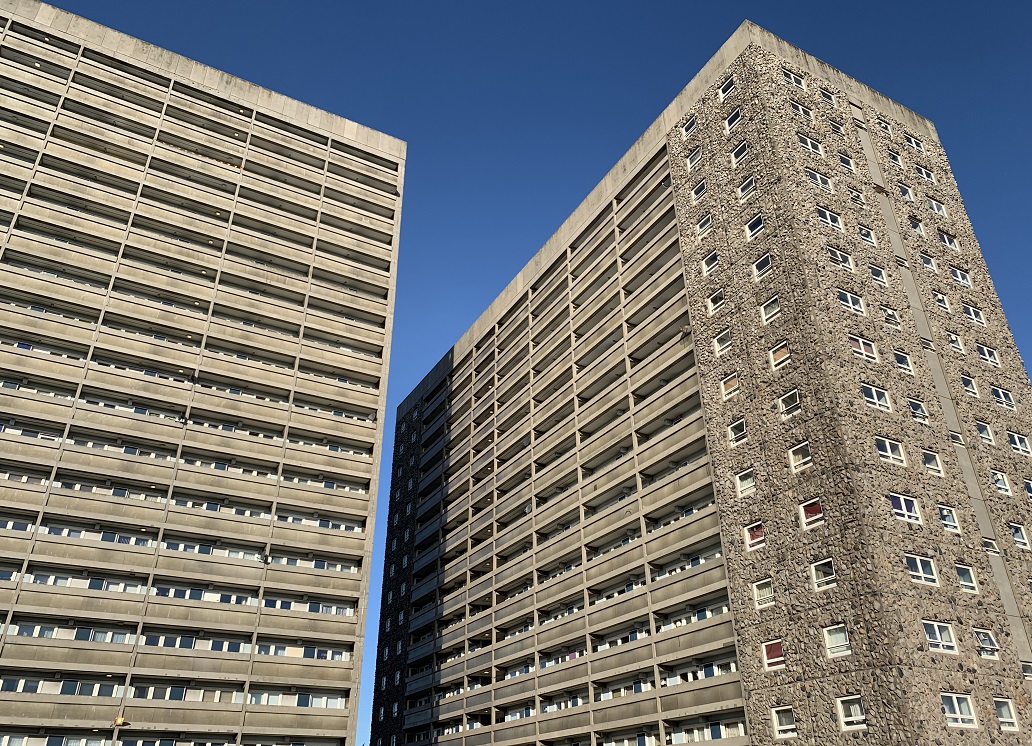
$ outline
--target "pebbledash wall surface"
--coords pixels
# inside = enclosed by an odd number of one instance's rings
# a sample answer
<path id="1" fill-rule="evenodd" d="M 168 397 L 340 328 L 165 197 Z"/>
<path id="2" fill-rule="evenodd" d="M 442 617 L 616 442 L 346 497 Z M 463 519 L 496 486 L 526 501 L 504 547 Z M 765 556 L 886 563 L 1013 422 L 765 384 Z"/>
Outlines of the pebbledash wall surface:
<path id="1" fill-rule="evenodd" d="M 52 7 L 28 0 L 0 1 L 0 508 L 0 744 L 28 746 L 247 744 L 349 744 L 353 742 L 390 338 L 405 146 L 403 142 Z"/>
<path id="2" fill-rule="evenodd" d="M 653 746 L 721 739 L 725 743 L 1027 744 L 1032 726 L 1030 618 L 1032 565 L 1032 399 L 1027 378 L 935 129 L 929 121 L 750 23 L 744 23 L 398 409 L 371 745 Z"/>

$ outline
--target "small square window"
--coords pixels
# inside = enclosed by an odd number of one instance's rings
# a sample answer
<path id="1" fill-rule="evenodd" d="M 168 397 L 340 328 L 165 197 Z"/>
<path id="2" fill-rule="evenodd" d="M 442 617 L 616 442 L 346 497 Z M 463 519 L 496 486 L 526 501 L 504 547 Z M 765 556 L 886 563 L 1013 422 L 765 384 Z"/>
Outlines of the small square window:
<path id="1" fill-rule="evenodd" d="M 755 492 L 756 486 L 754 470 L 750 469 L 737 474 L 735 478 L 737 494 L 741 497 Z"/>
<path id="2" fill-rule="evenodd" d="M 731 445 L 737 445 L 746 441 L 747 439 L 746 423 L 744 419 L 739 419 L 732 423 L 728 428 L 728 438 Z"/>
<path id="3" fill-rule="evenodd" d="M 735 91 L 736 87 L 733 76 L 727 79 L 720 87 L 719 92 L 720 100 L 722 101 Z"/>
<path id="4" fill-rule="evenodd" d="M 962 354 L 966 353 L 962 339 L 954 332 L 947 331 L 946 334 L 948 344 L 956 351 Z"/>
<path id="5" fill-rule="evenodd" d="M 707 191 L 707 184 L 705 179 L 701 179 L 691 191 L 693 203 L 697 203 Z"/>
<path id="6" fill-rule="evenodd" d="M 949 234 L 939 231 L 938 234 L 941 243 L 954 250 L 959 252 L 959 244 L 956 238 Z"/>
<path id="7" fill-rule="evenodd" d="M 828 90 L 819 87 L 818 91 L 820 98 L 824 101 L 834 106 L 836 103 L 836 96 Z"/>
<path id="8" fill-rule="evenodd" d="M 1011 491 L 1008 475 L 1003 472 L 995 470 L 990 470 L 990 480 L 998 493 L 1010 495 Z"/>
<path id="9" fill-rule="evenodd" d="M 1032 500 L 1032 479 L 1024 479 L 1023 482 L 1026 495 L 1031 502 Z"/>
<path id="10" fill-rule="evenodd" d="M 997 697 L 993 699 L 995 712 L 1001 731 L 1019 731 L 1019 726 L 1015 714 L 1013 703 L 1011 699 Z"/>
<path id="11" fill-rule="evenodd" d="M 771 709 L 775 739 L 784 739 L 795 738 L 798 734 L 796 719 L 792 707 L 779 707 Z"/>
<path id="12" fill-rule="evenodd" d="M 890 135 L 892 134 L 892 129 L 890 124 L 881 118 L 877 118 L 876 123 L 877 127 L 884 132 Z"/>
<path id="13" fill-rule="evenodd" d="M 960 533 L 959 520 L 955 509 L 951 507 L 938 504 L 937 509 L 939 518 L 945 531 L 956 533 Z"/>
<path id="14" fill-rule="evenodd" d="M 922 450 L 922 459 L 925 470 L 934 476 L 943 476 L 944 471 L 939 454 L 931 451 Z"/>
<path id="15" fill-rule="evenodd" d="M 908 405 L 911 413 L 912 419 L 923 424 L 928 424 L 929 418 L 927 410 L 925 405 L 922 401 L 914 399 L 908 399 Z"/>
<path id="16" fill-rule="evenodd" d="M 841 136 L 845 136 L 845 130 L 843 125 L 841 122 L 834 120 L 829 120 L 829 125 L 832 131 L 837 135 Z"/>
<path id="17" fill-rule="evenodd" d="M 877 246 L 877 241 L 874 233 L 869 227 L 862 225 L 858 225 L 858 233 L 862 241 L 873 246 Z"/>
<path id="18" fill-rule="evenodd" d="M 875 282 L 884 286 L 888 285 L 887 277 L 884 269 L 876 265 L 870 265 L 869 267 L 872 278 Z"/>
<path id="19" fill-rule="evenodd" d="M 711 214 L 707 213 L 697 224 L 697 237 L 701 238 L 702 237 L 709 233 L 712 228 L 713 223 Z"/>
<path id="20" fill-rule="evenodd" d="M 878 358 L 876 346 L 873 342 L 858 336 L 850 334 L 848 337 L 849 344 L 854 354 L 871 361 L 877 362 Z"/>
<path id="21" fill-rule="evenodd" d="M 904 133 L 903 137 L 905 142 L 909 145 L 915 150 L 919 152 L 924 152 L 924 147 L 922 142 L 908 133 Z"/>
<path id="22" fill-rule="evenodd" d="M 940 202 L 932 198 L 928 198 L 927 203 L 928 209 L 937 214 L 946 217 L 947 213 L 945 206 Z"/>
<path id="23" fill-rule="evenodd" d="M 783 668 L 785 664 L 785 658 L 782 640 L 773 640 L 762 644 L 762 649 L 764 666 L 767 670 L 771 670 Z"/>
<path id="24" fill-rule="evenodd" d="M 995 367 L 1000 367 L 1000 361 L 997 351 L 993 348 L 977 343 L 976 347 L 979 357 L 983 361 Z"/>
<path id="25" fill-rule="evenodd" d="M 976 431 L 981 441 L 989 445 L 995 445 L 995 440 L 992 428 L 988 423 L 976 420 Z"/>
<path id="26" fill-rule="evenodd" d="M 767 579 L 753 583 L 753 590 L 755 605 L 757 609 L 768 607 L 774 605 L 775 601 L 775 597 L 772 580 Z"/>
<path id="27" fill-rule="evenodd" d="M 942 710 L 948 727 L 977 728 L 977 722 L 973 709 L 972 700 L 969 695 L 952 693 L 941 693 L 940 697 Z"/>
<path id="28" fill-rule="evenodd" d="M 831 194 L 833 190 L 831 181 L 828 177 L 810 168 L 805 168 L 804 171 L 806 176 L 810 182 L 820 189 Z"/>
<path id="29" fill-rule="evenodd" d="M 909 355 L 906 354 L 897 350 L 893 353 L 896 367 L 908 374 L 913 375 L 914 373 Z"/>
<path id="30" fill-rule="evenodd" d="M 902 443 L 880 436 L 875 438 L 876 448 L 880 458 L 894 464 L 906 466 L 906 461 Z"/>
<path id="31" fill-rule="evenodd" d="M 950 312 L 950 305 L 947 297 L 942 293 L 938 291 L 933 291 L 932 293 L 933 299 L 938 306 L 944 311 L 948 313 Z"/>
<path id="32" fill-rule="evenodd" d="M 847 629 L 844 624 L 837 624 L 823 629 L 826 650 L 828 657 L 838 657 L 850 655 L 852 651 Z"/>
<path id="33" fill-rule="evenodd" d="M 958 648 L 951 624 L 925 620 L 921 620 L 929 650 L 931 651 L 957 654 Z"/>
<path id="34" fill-rule="evenodd" d="M 725 119 L 725 132 L 730 133 L 741 121 L 742 117 L 740 108 L 735 108 Z"/>
<path id="35" fill-rule="evenodd" d="M 800 89 L 805 90 L 805 84 L 802 78 L 794 72 L 783 68 L 782 70 L 783 76 L 786 82 Z"/>
<path id="36" fill-rule="evenodd" d="M 780 397 L 778 401 L 779 411 L 782 417 L 786 419 L 800 410 L 801 404 L 798 390 L 794 389 Z"/>
<path id="37" fill-rule="evenodd" d="M 765 547 L 766 541 L 764 527 L 762 522 L 755 522 L 745 527 L 744 532 L 746 543 L 746 547 L 747 551 L 751 551 Z"/>
<path id="38" fill-rule="evenodd" d="M 998 544 L 995 540 L 987 537 L 982 537 L 982 547 L 988 554 L 997 555 L 1001 554 Z"/>
<path id="39" fill-rule="evenodd" d="M 1011 523 L 1008 524 L 1012 537 L 1014 543 L 1017 548 L 1027 550 L 1031 548 L 1027 533 L 1025 527 L 1019 524 Z"/>
<path id="40" fill-rule="evenodd" d="M 822 157 L 823 151 L 821 144 L 815 140 L 801 133 L 797 133 L 798 141 L 803 148 Z"/>
<path id="41" fill-rule="evenodd" d="M 913 233 L 919 236 L 924 236 L 925 232 L 923 224 L 921 220 L 915 217 L 909 217 L 909 224 Z M 922 259 L 924 256 L 922 254 Z"/>
<path id="42" fill-rule="evenodd" d="M 825 208 L 818 206 L 817 209 L 817 215 L 820 221 L 832 228 L 841 232 L 844 231 L 843 223 L 839 215 Z"/>
<path id="43" fill-rule="evenodd" d="M 1007 390 L 993 386 L 991 388 L 991 393 L 995 403 L 1003 407 L 1013 410 L 1016 408 L 1014 402 L 1012 394 Z"/>
<path id="44" fill-rule="evenodd" d="M 894 165 L 898 167 L 902 168 L 903 164 L 899 153 L 893 150 L 889 149 L 887 153 L 888 160 Z"/>
<path id="45" fill-rule="evenodd" d="M 848 187 L 847 190 L 849 194 L 851 202 L 859 206 L 863 207 L 867 206 L 866 198 L 862 192 L 854 188 Z"/>
<path id="46" fill-rule="evenodd" d="M 870 384 L 862 384 L 861 389 L 864 400 L 868 405 L 880 410 L 891 411 L 891 402 L 887 390 L 881 388 Z"/>
<path id="47" fill-rule="evenodd" d="M 965 271 L 951 265 L 950 268 L 950 274 L 956 283 L 964 287 L 970 288 L 972 285 L 969 274 Z"/>
<path id="48" fill-rule="evenodd" d="M 737 191 L 739 199 L 744 201 L 755 189 L 756 184 L 754 176 L 749 176 L 738 187 Z"/>
<path id="49" fill-rule="evenodd" d="M 899 183 L 898 188 L 900 195 L 904 200 L 913 202 L 915 200 L 913 192 L 911 188 L 905 184 Z"/>
<path id="50" fill-rule="evenodd" d="M 949 431 L 949 436 L 952 443 L 959 445 L 964 446 L 965 442 L 962 434 L 958 432 L 953 431 Z"/>
<path id="51" fill-rule="evenodd" d="M 764 324 L 768 323 L 781 313 L 781 308 L 779 298 L 775 295 L 761 306 L 760 312 L 761 318 Z"/>
<path id="52" fill-rule="evenodd" d="M 747 240 L 751 240 L 764 230 L 764 221 L 761 214 L 757 214 L 745 225 L 745 231 Z"/>
<path id="53" fill-rule="evenodd" d="M 700 163 L 702 155 L 702 146 L 697 146 L 691 150 L 686 157 L 686 167 L 689 172 Z"/>
<path id="54" fill-rule="evenodd" d="M 964 392 L 969 395 L 975 397 L 979 397 L 979 394 L 977 384 L 973 378 L 967 375 L 961 375 L 961 382 Z"/>
<path id="55" fill-rule="evenodd" d="M 1019 454 L 1027 456 L 1032 455 L 1032 447 L 1029 442 L 1028 438 L 1024 435 L 1009 431 L 1007 433 L 1009 443 L 1012 449 Z"/>
<path id="56" fill-rule="evenodd" d="M 936 183 L 934 173 L 930 170 L 918 164 L 915 164 L 915 171 L 920 178 L 931 183 Z"/>
<path id="57" fill-rule="evenodd" d="M 732 167 L 736 166 L 745 160 L 749 154 L 749 146 L 748 142 L 743 141 L 732 153 L 730 158 Z"/>
<path id="58" fill-rule="evenodd" d="M 772 259 L 769 253 L 759 258 L 753 265 L 752 269 L 753 279 L 758 280 L 765 276 L 772 269 Z"/>
<path id="59" fill-rule="evenodd" d="M 892 510 L 893 515 L 897 518 L 904 521 L 921 524 L 921 520 L 919 506 L 917 500 L 910 496 L 894 493 L 890 493 L 888 497 Z"/>
<path id="60" fill-rule="evenodd" d="M 852 272 L 854 269 L 853 261 L 851 255 L 836 248 L 832 247 L 828 247 L 831 263 L 841 268 Z"/>
<path id="61" fill-rule="evenodd" d="M 725 293 L 723 289 L 719 289 L 707 298 L 707 308 L 708 312 L 711 316 L 724 305 L 726 298 Z"/>
<path id="62" fill-rule="evenodd" d="M 840 726 L 843 731 L 856 730 L 867 728 L 866 717 L 861 698 L 858 694 L 836 699 L 840 720 Z"/>
<path id="63" fill-rule="evenodd" d="M 881 306 L 880 309 L 882 313 L 885 325 L 889 329 L 897 330 L 901 329 L 902 324 L 898 312 L 893 309 L 886 306 Z"/>
<path id="64" fill-rule="evenodd" d="M 694 133 L 697 127 L 697 119 L 694 115 L 685 122 L 681 129 L 683 137 L 687 137 Z"/>
<path id="65" fill-rule="evenodd" d="M 783 342 L 768 351 L 769 359 L 772 370 L 777 370 L 790 362 L 791 356 L 789 346 L 787 342 Z"/>
<path id="66" fill-rule="evenodd" d="M 922 264 L 924 268 L 930 271 L 937 273 L 937 264 L 935 259 L 929 255 L 922 253 L 919 255 Z"/>
<path id="67" fill-rule="evenodd" d="M 814 119 L 812 111 L 807 107 L 794 100 L 790 100 L 790 106 L 793 112 L 812 123 Z"/>
<path id="68" fill-rule="evenodd" d="M 719 259 L 717 252 L 710 252 L 702 261 L 702 275 L 708 275 L 717 267 Z"/>
<path id="69" fill-rule="evenodd" d="M 978 588 L 973 568 L 965 565 L 957 564 L 956 569 L 959 585 L 962 591 L 973 593 L 978 593 Z"/>
<path id="70" fill-rule="evenodd" d="M 906 554 L 905 558 L 911 580 L 917 583 L 936 585 L 938 584 L 933 560 L 928 557 Z"/>
<path id="71" fill-rule="evenodd" d="M 812 528 L 824 522 L 824 515 L 822 505 L 819 499 L 815 499 L 806 502 L 800 505 L 800 515 L 802 527 L 805 530 Z"/>
<path id="72" fill-rule="evenodd" d="M 726 352 L 730 348 L 732 340 L 731 329 L 725 329 L 716 336 L 713 341 L 715 353 L 718 356 Z"/>
<path id="73" fill-rule="evenodd" d="M 788 452 L 789 465 L 792 472 L 797 472 L 807 468 L 812 465 L 812 455 L 809 443 L 804 441 L 790 449 Z"/>
<path id="74" fill-rule="evenodd" d="M 840 152 L 837 155 L 839 163 L 850 172 L 855 172 L 855 167 L 853 159 L 849 156 L 844 153 Z"/>
<path id="75" fill-rule="evenodd" d="M 979 656 L 984 658 L 995 659 L 999 659 L 1000 647 L 992 631 L 987 629 L 975 628 L 973 632 L 977 642 Z"/>
<path id="76" fill-rule="evenodd" d="M 837 585 L 837 576 L 833 560 L 828 558 L 823 560 L 816 562 L 811 565 L 811 575 L 814 585 L 815 591 L 820 591 Z"/>
<path id="77" fill-rule="evenodd" d="M 721 381 L 721 392 L 724 400 L 728 399 L 738 393 L 740 385 L 740 380 L 737 372 L 732 374 Z"/>

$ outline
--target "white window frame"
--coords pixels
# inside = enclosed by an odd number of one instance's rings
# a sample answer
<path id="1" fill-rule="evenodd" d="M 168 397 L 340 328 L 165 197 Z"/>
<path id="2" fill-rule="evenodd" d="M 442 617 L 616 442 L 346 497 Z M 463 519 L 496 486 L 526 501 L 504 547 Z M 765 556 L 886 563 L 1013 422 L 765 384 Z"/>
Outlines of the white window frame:
<path id="1" fill-rule="evenodd" d="M 904 133 L 903 136 L 904 141 L 917 152 L 925 152 L 923 144 L 921 141 L 908 133 Z"/>
<path id="2" fill-rule="evenodd" d="M 887 287 L 889 283 L 884 268 L 873 264 L 868 267 L 873 281 L 883 286 Z"/>
<path id="3" fill-rule="evenodd" d="M 851 695 L 844 697 L 836 698 L 836 704 L 839 720 L 840 729 L 843 731 L 853 731 L 866 729 L 867 725 L 866 717 L 866 713 L 863 707 L 862 699 L 860 695 Z M 859 708 L 859 713 L 855 712 L 857 707 Z"/>
<path id="4" fill-rule="evenodd" d="M 800 525 L 804 531 L 817 527 L 825 522 L 825 515 L 820 498 L 815 498 L 804 502 L 799 505 L 799 513 Z M 819 514 L 811 517 L 807 517 L 807 507 L 816 504 L 820 510 Z"/>
<path id="5" fill-rule="evenodd" d="M 974 568 L 971 566 L 960 564 L 956 564 L 955 567 L 958 579 L 958 583 L 962 591 L 975 594 L 979 593 L 979 588 Z M 970 582 L 965 580 L 963 576 L 965 571 L 970 578 Z"/>
<path id="6" fill-rule="evenodd" d="M 730 349 L 732 342 L 732 333 L 730 328 L 726 328 L 716 335 L 713 340 L 714 351 L 716 356 L 719 356 L 725 353 Z"/>
<path id="7" fill-rule="evenodd" d="M 727 429 L 729 443 L 733 446 L 738 445 L 747 441 L 748 437 L 746 426 L 746 422 L 744 418 L 740 418 L 729 425 Z"/>
<path id="8" fill-rule="evenodd" d="M 947 654 L 958 654 L 959 650 L 955 633 L 951 624 L 929 620 L 921 620 L 922 627 L 925 636 L 929 651 Z"/>
<path id="9" fill-rule="evenodd" d="M 837 288 L 837 297 L 840 304 L 850 311 L 862 316 L 866 316 L 866 311 L 864 303 L 861 297 L 841 288 Z"/>
<path id="10" fill-rule="evenodd" d="M 756 490 L 755 473 L 753 469 L 748 469 L 735 475 L 736 492 L 739 496 L 743 496 L 754 493 Z"/>
<path id="11" fill-rule="evenodd" d="M 818 188 L 828 193 L 833 193 L 834 191 L 831 180 L 826 176 L 808 167 L 804 167 L 804 172 L 809 181 Z"/>
<path id="12" fill-rule="evenodd" d="M 702 157 L 702 146 L 695 146 L 687 155 L 685 159 L 686 167 L 687 171 L 689 172 L 698 165 Z"/>
<path id="13" fill-rule="evenodd" d="M 1027 436 L 1007 430 L 1007 434 L 1009 443 L 1013 451 L 1026 456 L 1032 455 L 1032 447 Z"/>
<path id="14" fill-rule="evenodd" d="M 790 468 L 793 473 L 796 473 L 812 466 L 813 460 L 811 449 L 808 441 L 803 441 L 788 450 L 787 455 Z"/>
<path id="15" fill-rule="evenodd" d="M 835 566 L 833 558 L 829 557 L 822 560 L 815 562 L 810 565 L 810 574 L 815 592 L 826 590 L 837 586 L 837 570 Z M 818 569 L 825 566 L 829 566 L 832 574 L 818 577 Z"/>
<path id="16" fill-rule="evenodd" d="M 834 247 L 829 246 L 828 249 L 832 264 L 850 272 L 854 272 L 854 266 L 852 256 L 846 252 Z"/>
<path id="17" fill-rule="evenodd" d="M 701 262 L 701 271 L 703 276 L 707 276 L 713 272 L 719 264 L 719 256 L 718 252 L 714 251 L 708 254 Z"/>
<path id="18" fill-rule="evenodd" d="M 1000 645 L 995 635 L 991 629 L 985 628 L 974 628 L 972 630 L 976 640 L 978 655 L 982 658 L 994 660 L 998 660 L 1000 656 Z"/>
<path id="19" fill-rule="evenodd" d="M 760 314 L 762 323 L 767 324 L 779 315 L 782 310 L 778 295 L 774 295 L 760 307 Z"/>
<path id="20" fill-rule="evenodd" d="M 794 738 L 798 737 L 798 729 L 794 711 L 792 707 L 788 706 L 771 708 L 772 725 L 775 739 L 782 740 Z M 786 715 L 789 717 L 781 717 Z"/>
<path id="21" fill-rule="evenodd" d="M 763 217 L 761 213 L 757 213 L 748 221 L 744 227 L 746 238 L 747 241 L 751 241 L 765 229 L 765 225 Z"/>
<path id="22" fill-rule="evenodd" d="M 793 111 L 795 113 L 812 123 L 814 119 L 812 110 L 793 99 L 789 99 L 790 107 Z"/>
<path id="23" fill-rule="evenodd" d="M 730 155 L 730 162 L 732 167 L 735 167 L 746 160 L 750 153 L 750 147 L 748 141 L 743 141 L 734 149 Z"/>
<path id="24" fill-rule="evenodd" d="M 943 217 L 947 217 L 947 211 L 944 204 L 933 198 L 929 197 L 927 199 L 927 205 L 929 210 Z"/>
<path id="25" fill-rule="evenodd" d="M 749 176 L 738 186 L 737 191 L 739 200 L 744 202 L 755 190 L 756 186 L 756 181 L 754 176 Z"/>
<path id="26" fill-rule="evenodd" d="M 791 85 L 802 90 L 806 90 L 806 85 L 804 79 L 794 72 L 782 67 L 783 78 Z"/>
<path id="27" fill-rule="evenodd" d="M 713 226 L 712 213 L 706 213 L 697 223 L 697 238 L 701 239 L 711 231 Z"/>
<path id="28" fill-rule="evenodd" d="M 924 424 L 928 424 L 930 419 L 928 413 L 925 403 L 922 401 L 908 398 L 907 400 L 912 419 L 917 422 Z"/>
<path id="29" fill-rule="evenodd" d="M 840 151 L 837 154 L 839 164 L 846 168 L 850 173 L 855 173 L 855 161 L 850 156 Z"/>
<path id="30" fill-rule="evenodd" d="M 823 147 L 821 143 L 801 133 L 797 133 L 798 142 L 807 151 L 817 155 L 823 158 Z"/>
<path id="31" fill-rule="evenodd" d="M 961 531 L 956 509 L 950 506 L 940 504 L 936 506 L 938 515 L 944 531 L 960 534 Z"/>
<path id="32" fill-rule="evenodd" d="M 947 727 L 964 728 L 977 728 L 978 724 L 971 695 L 966 694 L 947 692 L 940 692 L 941 707 L 945 717 Z"/>
<path id="33" fill-rule="evenodd" d="M 784 644 L 782 639 L 773 639 L 761 643 L 761 654 L 765 670 L 779 670 L 785 667 L 785 657 Z M 768 658 L 768 646 L 781 644 L 781 654 L 780 658 L 776 657 L 772 658 Z"/>
<path id="34" fill-rule="evenodd" d="M 823 628 L 823 635 L 827 657 L 831 658 L 848 656 L 852 654 L 852 650 L 847 627 L 845 624 L 836 624 Z M 833 642 L 832 635 L 840 631 L 845 636 L 845 641 L 837 643 Z"/>
<path id="35" fill-rule="evenodd" d="M 868 383 L 861 383 L 861 393 L 867 405 L 879 410 L 888 411 L 892 411 L 891 401 L 887 390 L 881 388 Z"/>
<path id="36" fill-rule="evenodd" d="M 723 288 L 720 288 L 709 296 L 706 300 L 708 315 L 712 316 L 723 306 L 726 301 L 726 294 Z"/>
<path id="37" fill-rule="evenodd" d="M 741 383 L 739 374 L 737 372 L 725 377 L 721 382 L 721 388 L 722 398 L 726 400 L 734 396 L 739 392 Z M 733 386 L 731 385 L 733 381 Z"/>
<path id="38" fill-rule="evenodd" d="M 1011 532 L 1012 538 L 1014 543 L 1017 548 L 1025 550 L 1032 550 L 1032 545 L 1029 540 L 1027 530 L 1023 525 L 1009 522 L 1008 526 Z"/>
<path id="39" fill-rule="evenodd" d="M 879 357 L 875 343 L 857 335 L 849 334 L 847 339 L 854 354 L 859 357 L 874 362 L 878 362 Z"/>
<path id="40" fill-rule="evenodd" d="M 1012 393 L 1008 390 L 995 386 L 991 386 L 991 394 L 994 401 L 999 406 L 1012 410 L 1016 409 Z"/>
<path id="41" fill-rule="evenodd" d="M 794 389 L 779 397 L 778 402 L 779 411 L 783 419 L 787 419 L 801 410 L 801 398 L 798 389 Z"/>
<path id="42" fill-rule="evenodd" d="M 900 196 L 906 201 L 915 202 L 913 191 L 908 185 L 901 183 L 897 184 Z"/>
<path id="43" fill-rule="evenodd" d="M 844 232 L 844 227 L 840 215 L 828 209 L 818 205 L 816 209 L 819 221 L 824 224 L 840 232 Z"/>
<path id="44" fill-rule="evenodd" d="M 737 107 L 725 117 L 724 126 L 726 134 L 729 134 L 742 122 L 743 118 L 741 111 L 741 107 Z"/>
<path id="45" fill-rule="evenodd" d="M 911 359 L 909 355 L 898 350 L 893 351 L 894 360 L 896 367 L 911 375 L 914 375 Z"/>
<path id="46" fill-rule="evenodd" d="M 752 266 L 752 276 L 754 281 L 758 281 L 771 271 L 773 265 L 772 256 L 768 253 L 766 253 L 755 261 Z"/>
<path id="47" fill-rule="evenodd" d="M 940 477 L 944 475 L 944 470 L 940 455 L 934 451 L 922 450 L 922 463 L 925 469 L 931 474 Z"/>
<path id="48" fill-rule="evenodd" d="M 756 521 L 747 525 L 743 528 L 743 532 L 746 551 L 754 551 L 763 548 L 766 544 L 766 535 L 763 523 L 762 521 Z"/>
<path id="49" fill-rule="evenodd" d="M 999 697 L 994 697 L 993 701 L 995 714 L 1001 730 L 1005 732 L 1016 732 L 1020 730 L 1014 707 L 1013 700 L 1009 698 Z"/>
<path id="50" fill-rule="evenodd" d="M 733 76 L 729 76 L 721 86 L 719 89 L 719 97 L 720 101 L 724 101 L 729 96 L 736 90 L 735 80 Z"/>
<path id="51" fill-rule="evenodd" d="M 920 584 L 938 586 L 939 584 L 935 563 L 933 558 L 920 555 L 909 554 L 905 554 L 905 563 L 908 569 L 908 575 L 912 582 Z"/>
<path id="52" fill-rule="evenodd" d="M 980 359 L 984 362 L 995 367 L 1001 367 L 1001 364 L 997 350 L 995 348 L 989 347 L 980 343 L 976 343 L 976 350 Z"/>
<path id="53" fill-rule="evenodd" d="M 972 284 L 969 273 L 953 265 L 950 265 L 950 275 L 955 282 L 963 287 L 971 288 Z"/>
<path id="54" fill-rule="evenodd" d="M 906 466 L 907 461 L 904 449 L 902 443 L 883 436 L 875 436 L 876 451 L 880 459 L 896 465 Z"/>
<path id="55" fill-rule="evenodd" d="M 933 184 L 937 183 L 934 173 L 930 170 L 919 164 L 915 164 L 915 171 L 920 178 Z"/>
<path id="56" fill-rule="evenodd" d="M 919 503 L 917 499 L 913 497 L 899 493 L 891 492 L 888 496 L 892 513 L 894 517 L 902 521 L 920 524 L 922 523 Z"/>
<path id="57" fill-rule="evenodd" d="M 775 596 L 772 578 L 766 578 L 752 583 L 754 601 L 756 609 L 760 609 L 767 608 L 775 604 Z"/>
<path id="58" fill-rule="evenodd" d="M 791 362 L 792 357 L 790 348 L 787 341 L 777 345 L 769 350 L 768 356 L 772 371 L 777 370 Z M 783 349 L 787 354 L 783 357 L 776 359 L 775 354 Z"/>

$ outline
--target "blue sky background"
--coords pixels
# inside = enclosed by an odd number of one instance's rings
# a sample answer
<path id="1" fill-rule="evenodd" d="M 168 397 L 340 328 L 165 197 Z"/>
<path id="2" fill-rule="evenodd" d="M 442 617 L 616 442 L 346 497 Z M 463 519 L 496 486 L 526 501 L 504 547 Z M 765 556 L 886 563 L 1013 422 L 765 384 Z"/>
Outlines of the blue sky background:
<path id="1" fill-rule="evenodd" d="M 527 0 L 517 3 L 459 1 L 229 0 L 130 1 L 126 0 L 53 0 L 59 7 L 409 141 L 386 435 L 393 442 L 394 409 L 743 20 L 748 18 L 936 122 L 1020 349 L 1032 352 L 1032 263 L 1028 243 L 1032 162 L 1032 64 L 1026 32 L 1032 24 L 1032 4 L 1018 1 L 910 3 L 875 0 L 861 4 L 814 2 L 593 1 Z M 357 744 L 368 741 L 389 466 L 385 461 L 374 567 Z"/>

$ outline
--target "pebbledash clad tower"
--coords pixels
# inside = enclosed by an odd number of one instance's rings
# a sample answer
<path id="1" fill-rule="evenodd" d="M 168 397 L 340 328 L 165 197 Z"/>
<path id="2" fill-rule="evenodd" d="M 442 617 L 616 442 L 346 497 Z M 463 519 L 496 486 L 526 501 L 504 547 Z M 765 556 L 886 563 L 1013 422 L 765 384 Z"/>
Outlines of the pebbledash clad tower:
<path id="1" fill-rule="evenodd" d="M 1032 733 L 1030 621 L 1032 614 L 1032 400 L 1028 380 L 935 129 L 929 121 L 750 23 L 743 24 L 400 407 L 395 445 L 371 746 L 657 746 L 719 739 L 727 744 L 1019 744 Z"/>
<path id="2" fill-rule="evenodd" d="M 394 289 L 395 263 L 405 146 L 398 140 L 33 0 L 0 0 L 0 744 L 8 746 L 195 746 L 202 744 L 352 746 L 354 731 Z"/>

